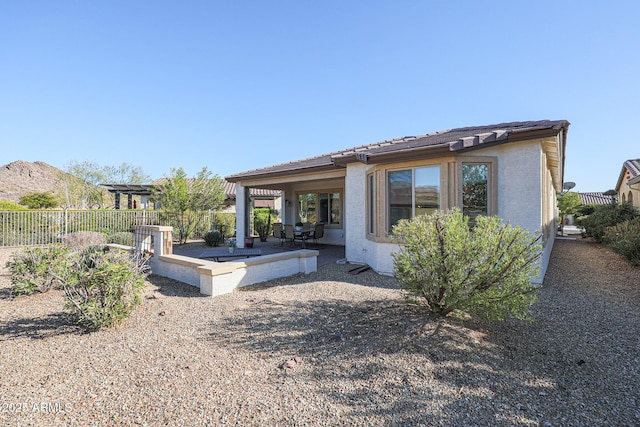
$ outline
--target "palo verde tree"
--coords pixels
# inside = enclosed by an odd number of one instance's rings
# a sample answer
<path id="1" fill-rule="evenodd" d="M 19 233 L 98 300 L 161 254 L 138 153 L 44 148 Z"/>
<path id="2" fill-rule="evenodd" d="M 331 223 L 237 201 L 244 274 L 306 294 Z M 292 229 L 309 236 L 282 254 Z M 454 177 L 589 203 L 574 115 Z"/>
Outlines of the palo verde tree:
<path id="1" fill-rule="evenodd" d="M 105 182 L 104 168 L 95 162 L 85 161 L 80 162 L 76 161 L 71 161 L 65 166 L 65 170 L 61 177 L 64 184 L 66 207 L 73 207 L 82 209 L 95 208 L 102 208 L 107 200 L 107 191 L 99 185 Z"/>
<path id="2" fill-rule="evenodd" d="M 502 320 L 508 315 L 523 319 L 527 318 L 528 309 L 537 299 L 537 288 L 531 281 L 538 273 L 541 253 L 540 234 L 532 236 L 526 230 L 506 224 L 498 217 L 476 216 L 474 228 L 469 227 L 469 219 L 456 209 L 446 212 L 438 211 L 430 215 L 419 216 L 409 220 L 402 220 L 392 229 L 401 251 L 394 253 L 394 277 L 402 284 L 409 302 L 422 303 L 439 316 L 463 312 L 476 315 L 487 320 Z"/>
<path id="3" fill-rule="evenodd" d="M 202 217 L 199 212 L 219 209 L 225 199 L 224 182 L 219 176 L 213 174 L 205 167 L 193 178 L 188 178 L 183 168 L 172 169 L 169 177 L 165 179 L 154 193 L 153 199 L 160 203 L 162 210 L 169 215 L 172 223 L 178 229 L 179 243 L 185 243 L 193 234 L 195 230 L 199 228 Z"/>

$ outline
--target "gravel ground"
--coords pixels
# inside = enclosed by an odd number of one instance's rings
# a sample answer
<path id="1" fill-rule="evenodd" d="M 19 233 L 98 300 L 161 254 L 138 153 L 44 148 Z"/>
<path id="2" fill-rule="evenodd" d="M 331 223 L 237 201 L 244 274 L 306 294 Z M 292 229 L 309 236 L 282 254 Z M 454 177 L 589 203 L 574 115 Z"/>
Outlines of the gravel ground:
<path id="1" fill-rule="evenodd" d="M 216 298 L 202 297 L 194 287 L 151 275 L 145 302 L 131 319 L 115 328 L 85 334 L 62 313 L 63 295 L 58 291 L 10 300 L 7 270 L 0 269 L 0 426 L 117 426 L 121 425 L 176 426 L 234 425 L 243 426 L 401 426 L 636 426 L 640 424 L 640 273 L 617 255 L 587 240 L 558 240 L 531 322 L 509 320 L 498 324 L 433 318 L 405 304 L 394 280 L 369 271 L 355 276 L 347 274 L 350 265 L 329 265 L 308 276 L 296 276 L 238 290 Z M 0 262 L 3 267 L 9 252 L 0 251 Z"/>

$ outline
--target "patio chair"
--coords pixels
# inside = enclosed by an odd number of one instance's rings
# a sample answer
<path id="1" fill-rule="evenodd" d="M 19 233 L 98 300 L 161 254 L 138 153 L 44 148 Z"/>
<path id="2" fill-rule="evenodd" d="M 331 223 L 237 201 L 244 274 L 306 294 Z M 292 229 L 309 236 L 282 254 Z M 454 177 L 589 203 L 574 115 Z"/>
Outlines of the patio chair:
<path id="1" fill-rule="evenodd" d="M 285 224 L 284 229 L 284 240 L 286 241 L 290 241 L 290 246 L 293 246 L 297 237 L 294 230 L 294 226 L 290 224 Z"/>
<path id="2" fill-rule="evenodd" d="M 318 245 L 318 239 L 322 238 L 324 234 L 324 223 L 317 223 L 312 234 L 309 237 L 314 240 L 314 244 Z"/>
<path id="3" fill-rule="evenodd" d="M 283 246 L 284 240 L 284 231 L 282 225 L 282 223 L 273 223 L 273 237 L 278 238 L 280 242 L 280 246 Z"/>

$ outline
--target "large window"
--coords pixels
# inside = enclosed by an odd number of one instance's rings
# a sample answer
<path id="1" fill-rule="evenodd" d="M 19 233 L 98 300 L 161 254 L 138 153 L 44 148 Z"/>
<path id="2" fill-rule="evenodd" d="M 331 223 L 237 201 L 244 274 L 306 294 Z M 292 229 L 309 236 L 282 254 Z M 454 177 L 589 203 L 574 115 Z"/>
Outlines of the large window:
<path id="1" fill-rule="evenodd" d="M 387 175 L 388 232 L 390 232 L 395 224 L 402 219 L 409 219 L 415 216 L 428 214 L 436 210 L 440 209 L 440 166 L 432 166 L 407 170 L 389 171 Z"/>
<path id="2" fill-rule="evenodd" d="M 488 216 L 489 208 L 489 165 L 482 163 L 462 163 L 462 184 L 463 214 L 469 217 L 470 221 L 474 222 L 475 218 L 480 215 Z"/>
<path id="3" fill-rule="evenodd" d="M 342 222 L 342 205 L 340 192 L 321 192 L 317 193 L 310 193 L 298 194 L 298 217 L 300 222 L 314 222 L 323 223 L 329 225 L 340 225 Z"/>

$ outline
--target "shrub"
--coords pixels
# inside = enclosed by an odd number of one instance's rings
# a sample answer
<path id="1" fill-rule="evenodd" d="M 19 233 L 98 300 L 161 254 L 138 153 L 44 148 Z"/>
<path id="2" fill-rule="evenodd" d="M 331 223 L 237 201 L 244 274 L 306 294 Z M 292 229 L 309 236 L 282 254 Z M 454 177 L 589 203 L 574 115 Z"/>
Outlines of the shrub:
<path id="1" fill-rule="evenodd" d="M 205 243 L 209 246 L 217 247 L 223 241 L 223 237 L 221 232 L 217 231 L 211 231 L 206 233 L 203 237 Z"/>
<path id="2" fill-rule="evenodd" d="M 6 264 L 11 274 L 11 278 L 12 292 L 14 296 L 25 295 L 30 295 L 36 292 L 44 293 L 55 287 L 62 286 L 61 279 L 64 275 L 65 267 L 65 261 L 68 253 L 68 249 L 59 245 L 51 245 L 53 246 L 27 248 L 20 252 L 14 253 Z"/>
<path id="3" fill-rule="evenodd" d="M 3 211 L 23 210 L 27 210 L 25 207 L 17 203 L 10 201 L 0 200 L 0 210 Z"/>
<path id="4" fill-rule="evenodd" d="M 526 319 L 529 307 L 537 300 L 537 290 L 530 280 L 539 273 L 539 259 L 541 255 L 540 234 L 532 237 L 526 230 L 503 223 L 499 217 L 477 217 L 475 227 L 470 230 L 468 220 L 457 208 L 448 212 L 437 212 L 428 216 L 419 216 L 411 220 L 402 220 L 394 227 L 393 231 L 401 247 L 399 252 L 394 253 L 394 276 L 402 284 L 408 301 L 415 303 L 423 302 L 434 313 L 444 315 L 465 312 L 490 320 L 502 320 L 509 314 L 521 319 Z"/>
<path id="5" fill-rule="evenodd" d="M 261 242 L 266 242 L 268 237 L 271 233 L 271 226 L 272 214 L 276 214 L 271 208 L 254 208 L 254 230 L 259 236 Z"/>
<path id="6" fill-rule="evenodd" d="M 64 286 L 67 302 L 65 306 L 71 314 L 77 316 L 80 323 L 91 329 L 99 329 L 106 326 L 112 326 L 127 318 L 141 302 L 141 296 L 144 289 L 145 279 L 148 269 L 146 262 L 139 258 L 131 258 L 127 252 L 103 250 L 93 247 L 84 250 L 73 257 L 72 261 L 75 274 L 66 277 L 70 278 Z"/>
<path id="7" fill-rule="evenodd" d="M 102 246 L 107 243 L 106 237 L 104 233 L 91 231 L 78 231 L 66 235 L 63 240 L 64 244 L 68 247 L 73 251 L 81 250 L 81 249 L 92 246 Z"/>
<path id="8" fill-rule="evenodd" d="M 107 243 L 111 243 L 118 244 L 126 246 L 135 247 L 135 233 L 129 232 L 114 232 L 107 235 Z"/>
<path id="9" fill-rule="evenodd" d="M 636 217 L 638 213 L 631 203 L 626 202 L 620 204 L 614 203 L 606 205 L 600 205 L 594 208 L 594 212 L 584 218 L 580 218 L 579 225 L 585 228 L 584 236 L 591 237 L 597 242 L 602 242 L 606 228 Z"/>
<path id="10" fill-rule="evenodd" d="M 603 243 L 616 252 L 626 257 L 630 264 L 636 266 L 640 266 L 640 217 L 635 217 L 634 219 L 628 220 L 607 228 L 604 233 L 603 239 Z"/>

